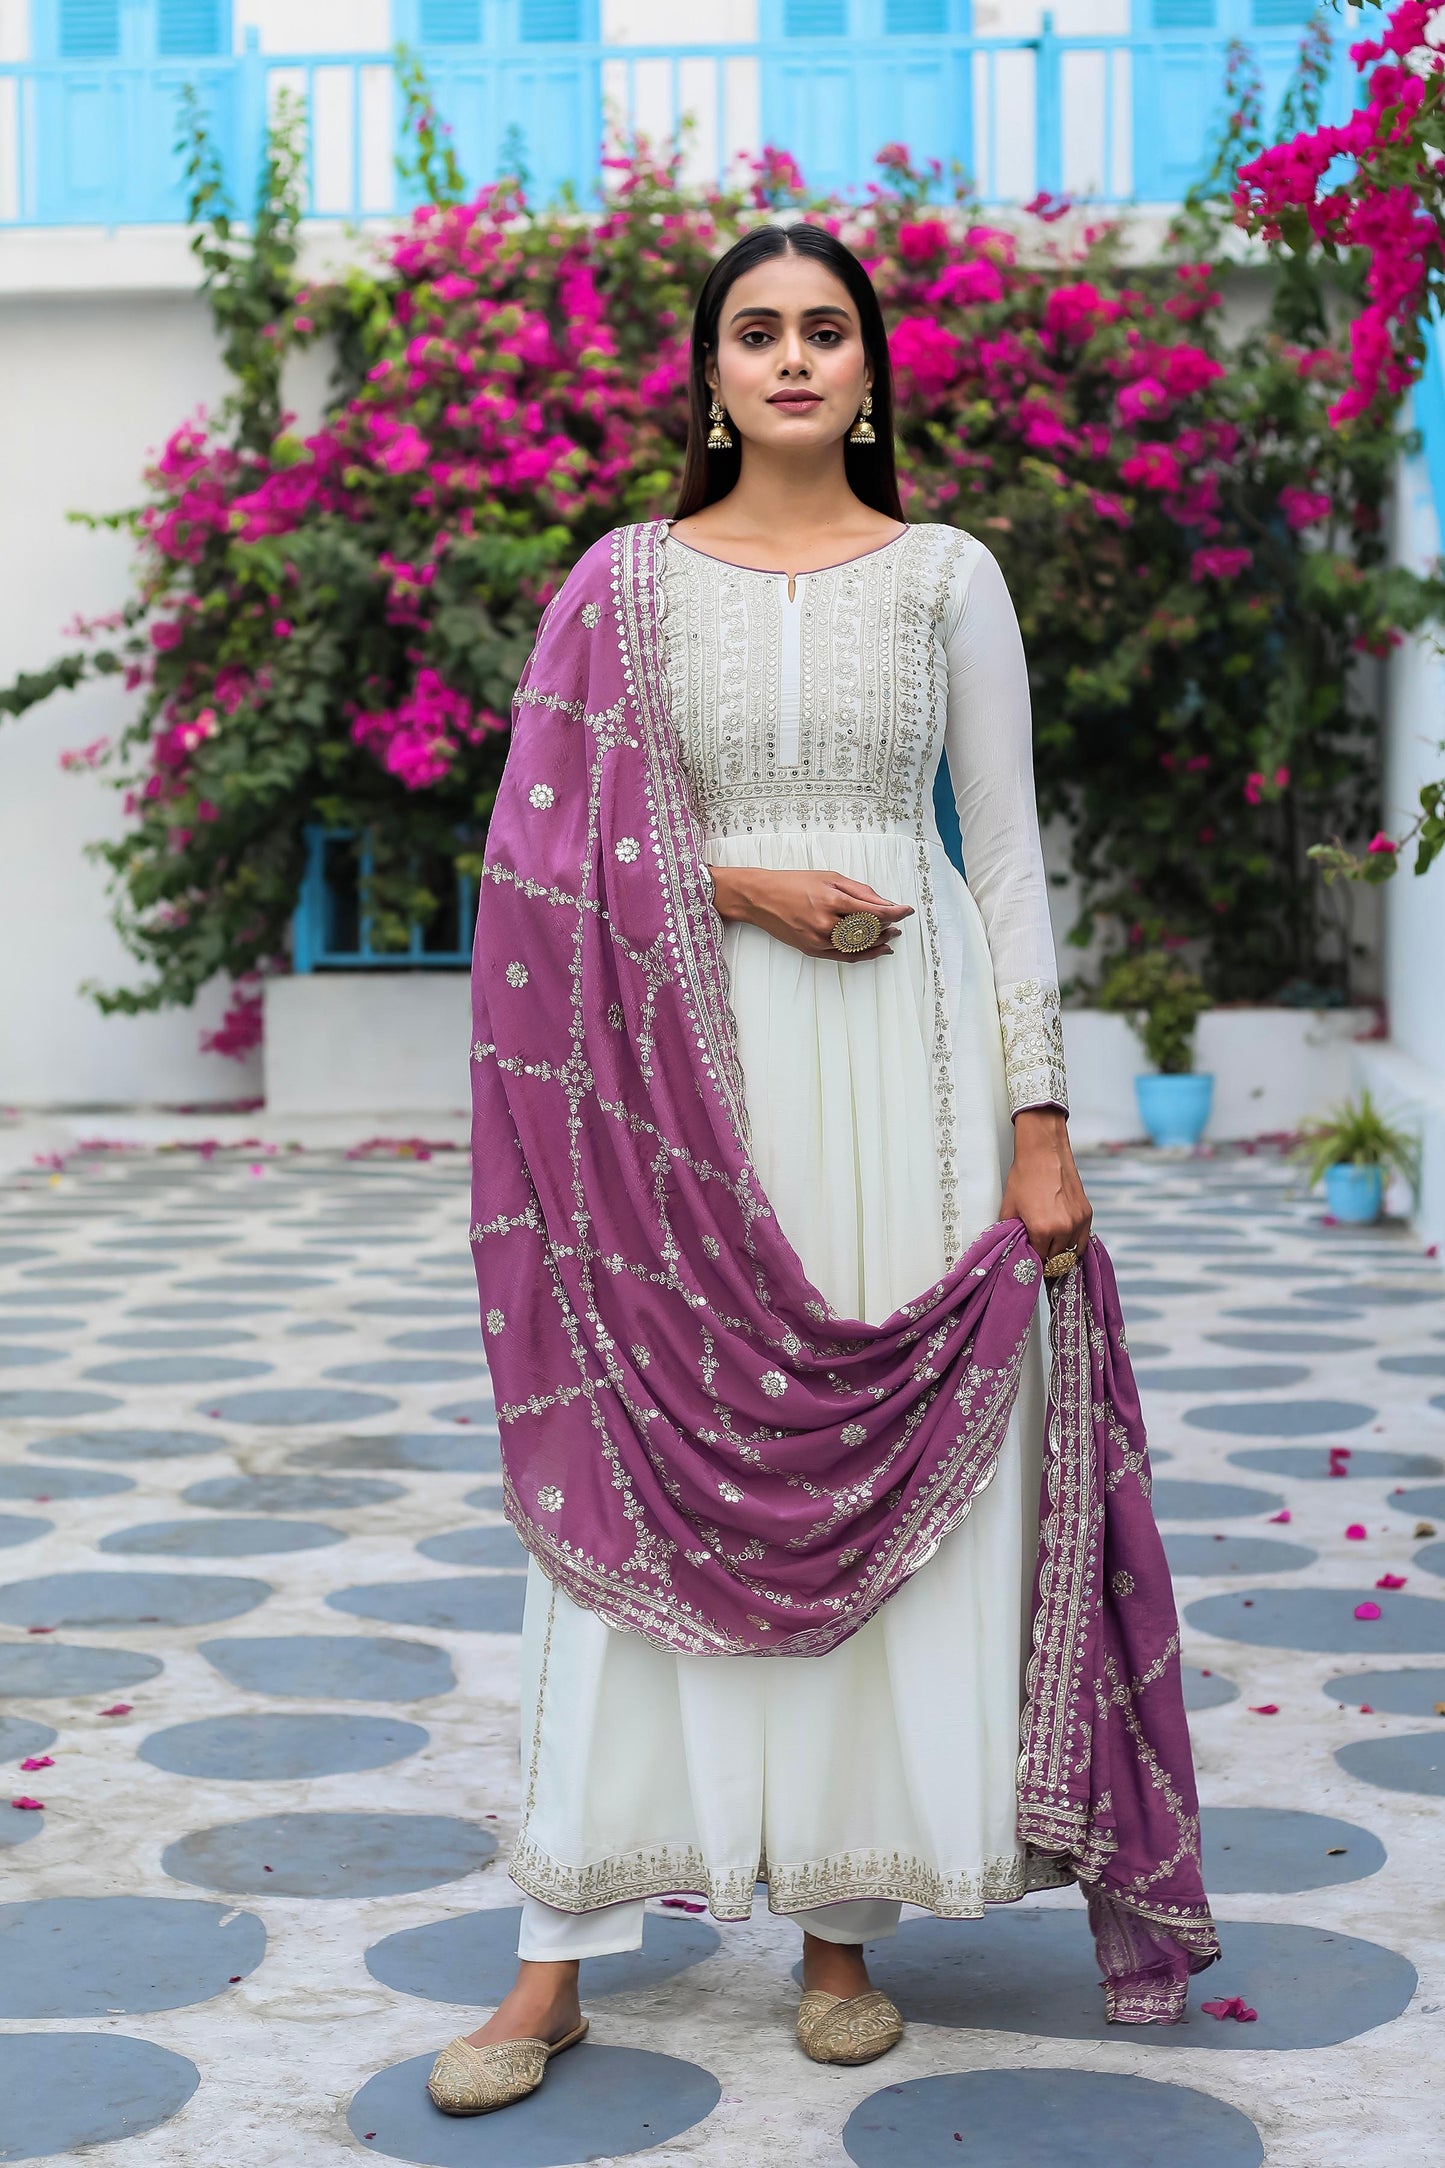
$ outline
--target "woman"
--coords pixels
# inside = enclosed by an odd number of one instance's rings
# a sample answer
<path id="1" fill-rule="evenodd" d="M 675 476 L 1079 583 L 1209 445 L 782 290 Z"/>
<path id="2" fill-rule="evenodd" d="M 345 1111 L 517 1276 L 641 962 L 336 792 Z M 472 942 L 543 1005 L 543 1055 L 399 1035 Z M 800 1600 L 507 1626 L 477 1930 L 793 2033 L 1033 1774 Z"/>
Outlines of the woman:
<path id="1" fill-rule="evenodd" d="M 1057 979 L 1035 810 L 1027 677 L 1016 618 L 995 559 L 965 531 L 903 523 L 894 471 L 888 346 L 875 294 L 857 258 L 818 228 L 753 232 L 715 264 L 695 313 L 689 454 L 676 519 L 619 531 L 587 554 L 549 608 L 518 694 L 512 752 L 490 831 L 474 970 L 474 1248 L 502 1437 L 507 1509 L 531 1551 L 524 1628 L 524 1801 L 511 1872 L 524 1892 L 517 1982 L 490 2020 L 438 2056 L 429 2090 L 447 2113 L 483 2112 L 533 2091 L 550 2056 L 583 2037 L 577 1961 L 640 1944 L 645 1896 L 701 1889 L 717 1918 L 747 1917 L 757 1880 L 804 1931 L 799 2043 L 816 2060 L 865 2062 L 901 2037 L 900 2013 L 870 1984 L 861 1946 L 895 1931 L 902 1901 L 960 1920 L 1038 1887 L 1085 1881 L 1113 2018 L 1177 2020 L 1188 1975 L 1216 1952 L 1198 1873 L 1198 1830 L 1167 1571 L 1147 1507 L 1147 1465 L 1114 1287 L 1070 1148 Z M 947 859 L 932 813 L 941 750 L 958 807 L 967 882 Z M 1040 1536 L 1046 1390 L 1041 1304 L 1055 1345 L 1048 1409 L 1057 1434 Z"/>

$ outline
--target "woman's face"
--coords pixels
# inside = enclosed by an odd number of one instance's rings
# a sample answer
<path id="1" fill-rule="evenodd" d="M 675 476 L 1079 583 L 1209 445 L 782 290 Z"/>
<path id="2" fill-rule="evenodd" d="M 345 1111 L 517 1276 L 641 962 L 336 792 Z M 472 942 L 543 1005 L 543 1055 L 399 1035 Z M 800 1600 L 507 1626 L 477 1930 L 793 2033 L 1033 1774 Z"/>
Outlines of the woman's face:
<path id="1" fill-rule="evenodd" d="M 719 319 L 717 349 L 707 375 L 741 439 L 769 449 L 815 451 L 844 437 L 855 421 L 871 377 L 857 313 L 844 285 L 830 270 L 808 258 L 790 253 L 766 261 L 736 279 L 725 297 Z"/>

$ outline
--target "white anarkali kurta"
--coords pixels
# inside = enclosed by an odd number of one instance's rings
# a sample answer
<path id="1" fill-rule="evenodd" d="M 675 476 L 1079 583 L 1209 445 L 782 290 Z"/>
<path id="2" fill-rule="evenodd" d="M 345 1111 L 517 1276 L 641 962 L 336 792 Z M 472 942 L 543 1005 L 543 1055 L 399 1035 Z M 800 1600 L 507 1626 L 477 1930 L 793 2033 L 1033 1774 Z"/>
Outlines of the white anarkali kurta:
<path id="1" fill-rule="evenodd" d="M 1018 1108 L 1066 1101 L 1055 956 L 1036 815 L 1027 675 L 1016 617 L 998 563 L 977 539 L 945 526 L 918 526 L 873 553 L 796 579 L 724 564 L 669 536 L 662 553 L 663 636 L 672 710 L 703 824 L 708 863 L 833 869 L 913 908 L 889 958 L 814 960 L 748 924 L 728 922 L 723 936 L 756 1166 L 779 1223 L 836 1312 L 878 1322 L 938 1277 L 998 1215 Z M 605 1624 L 529 1568 L 523 1640 L 523 1813 L 511 1873 L 529 1896 L 571 1914 L 673 1891 L 702 1891 L 717 1917 L 747 1916 L 761 1875 L 779 1912 L 885 1897 L 961 1918 L 1023 1893 L 1027 1871 L 1015 1831 L 1015 1777 L 1045 1406 L 1046 1293 L 995 1480 L 930 1559 L 866 1626 L 818 1659 L 682 1655 Z M 946 856 L 933 816 L 933 780 L 944 749 L 959 811 L 967 884 Z M 602 1947 L 636 1941 L 640 1920 Z"/>

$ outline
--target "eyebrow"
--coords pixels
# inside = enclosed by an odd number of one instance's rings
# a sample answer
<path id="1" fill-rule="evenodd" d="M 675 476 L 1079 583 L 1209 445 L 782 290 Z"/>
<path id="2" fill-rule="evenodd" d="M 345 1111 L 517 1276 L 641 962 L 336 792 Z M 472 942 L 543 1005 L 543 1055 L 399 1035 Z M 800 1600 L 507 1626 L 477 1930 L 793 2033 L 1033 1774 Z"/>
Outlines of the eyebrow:
<path id="1" fill-rule="evenodd" d="M 737 310 L 729 321 L 735 323 L 744 317 L 762 317 L 778 321 L 782 321 L 782 312 L 774 308 L 758 306 Z M 845 307 L 834 304 L 819 304 L 802 311 L 804 318 L 830 316 L 848 320 L 848 312 Z"/>

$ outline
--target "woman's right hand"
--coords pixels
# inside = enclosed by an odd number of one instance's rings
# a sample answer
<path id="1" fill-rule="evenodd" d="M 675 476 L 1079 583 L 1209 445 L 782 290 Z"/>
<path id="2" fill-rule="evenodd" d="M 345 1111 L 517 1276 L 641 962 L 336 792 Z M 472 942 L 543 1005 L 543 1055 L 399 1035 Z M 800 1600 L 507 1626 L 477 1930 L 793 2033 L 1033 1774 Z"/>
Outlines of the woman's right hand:
<path id="1" fill-rule="evenodd" d="M 830 871 L 718 865 L 711 868 L 718 910 L 724 919 L 744 919 L 805 954 L 845 961 L 860 961 L 891 954 L 901 920 L 913 914 L 913 906 L 891 903 L 865 883 Z M 846 957 L 832 945 L 831 934 L 841 917 L 859 910 L 873 911 L 883 923 L 878 942 Z"/>

